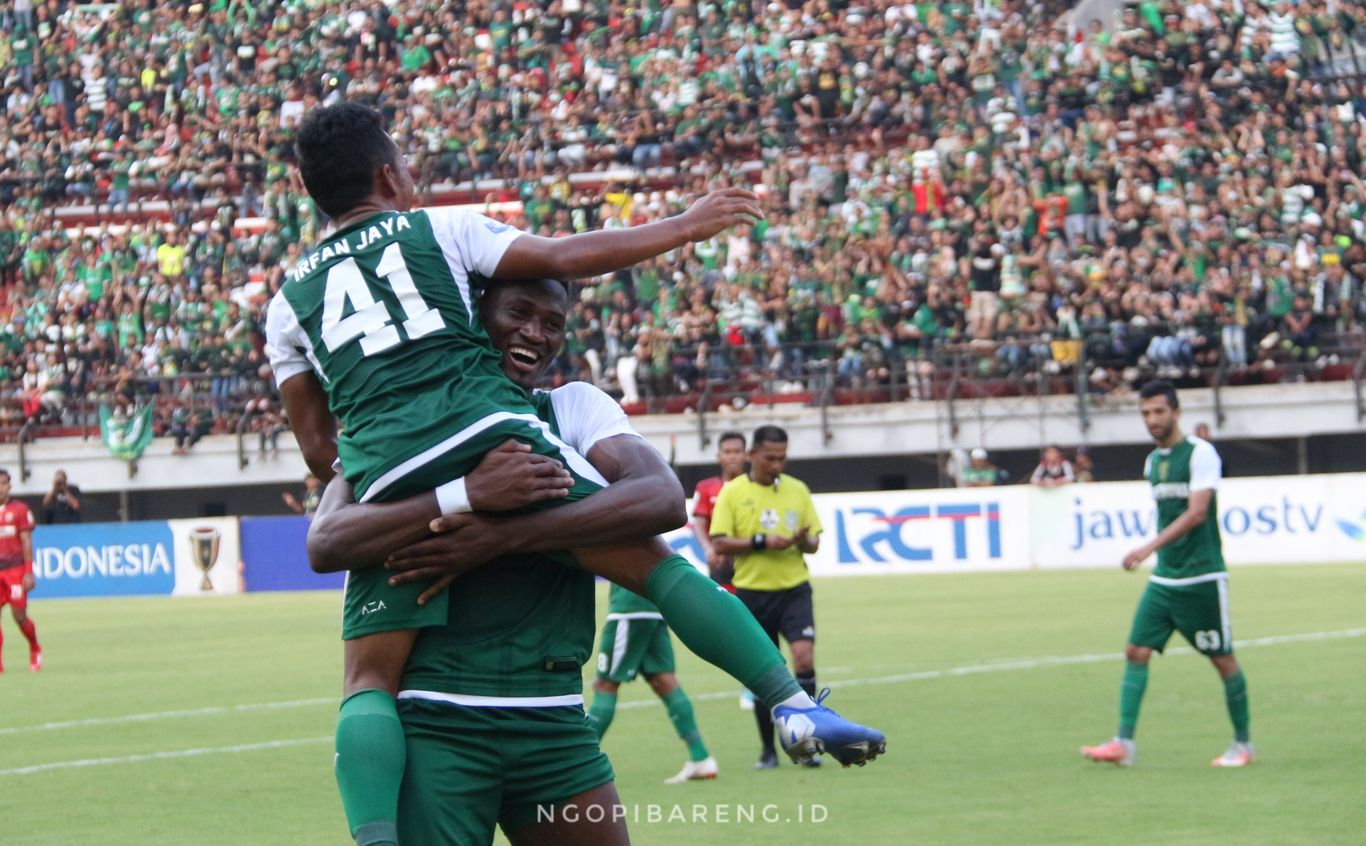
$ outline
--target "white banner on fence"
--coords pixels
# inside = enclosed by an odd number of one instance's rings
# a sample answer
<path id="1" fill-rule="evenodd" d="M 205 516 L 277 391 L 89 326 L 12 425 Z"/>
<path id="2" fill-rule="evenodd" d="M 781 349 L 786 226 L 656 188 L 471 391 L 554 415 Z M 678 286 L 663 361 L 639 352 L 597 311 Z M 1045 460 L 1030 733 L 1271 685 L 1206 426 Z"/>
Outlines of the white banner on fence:
<path id="1" fill-rule="evenodd" d="M 824 529 L 817 554 L 806 556 L 812 575 L 866 575 L 1027 569 L 1030 565 L 1029 490 L 1022 487 L 984 489 L 930 490 L 814 495 L 814 501 Z M 703 558 L 690 529 L 682 529 L 667 536 L 674 549 L 696 564 Z"/>
<path id="2" fill-rule="evenodd" d="M 814 576 L 954 572 L 1119 566 L 1125 554 L 1155 534 L 1155 510 L 1148 484 L 1141 482 L 1074 484 L 1049 490 L 1020 485 L 1011 487 L 815 495 L 814 500 L 824 528 L 819 552 L 806 558 Z M 1366 474 L 1223 479 L 1218 497 L 1225 558 L 1231 564 L 1366 562 Z M 689 528 L 667 536 L 674 549 L 701 567 L 702 553 Z"/>
<path id="3" fill-rule="evenodd" d="M 814 575 L 832 575 L 951 572 L 1023 569 L 1029 567 L 1029 526 L 1028 491 L 1022 488 L 980 488 L 818 495 L 814 497 L 824 529 L 818 553 L 807 558 Z"/>
<path id="4" fill-rule="evenodd" d="M 1366 474 L 1223 479 L 1218 494 L 1219 517 L 1225 560 L 1229 564 L 1352 562 L 1366 561 Z M 1155 535 L 1155 511 L 1148 484 L 1136 482 L 1082 485 L 1033 492 L 1034 565 L 1041 568 L 1117 566 L 1127 552 Z"/>

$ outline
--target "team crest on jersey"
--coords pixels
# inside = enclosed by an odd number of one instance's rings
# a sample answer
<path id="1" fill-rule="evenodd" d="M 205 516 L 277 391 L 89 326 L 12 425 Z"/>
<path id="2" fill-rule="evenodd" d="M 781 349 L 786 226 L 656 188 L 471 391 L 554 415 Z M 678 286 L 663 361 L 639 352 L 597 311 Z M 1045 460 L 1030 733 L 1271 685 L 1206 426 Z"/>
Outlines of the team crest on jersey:
<path id="1" fill-rule="evenodd" d="M 780 519 L 777 510 L 773 509 L 764 509 L 761 514 L 759 523 L 764 529 L 772 531 L 777 529 L 780 524 Z"/>
<path id="2" fill-rule="evenodd" d="M 1168 464 L 1164 461 L 1158 463 L 1157 469 L 1158 471 L 1158 480 L 1162 482 L 1166 481 L 1168 474 Z"/>
<path id="3" fill-rule="evenodd" d="M 786 512 L 786 525 L 788 530 L 794 532 L 798 530 L 800 526 L 800 519 L 797 512 L 790 510 Z"/>

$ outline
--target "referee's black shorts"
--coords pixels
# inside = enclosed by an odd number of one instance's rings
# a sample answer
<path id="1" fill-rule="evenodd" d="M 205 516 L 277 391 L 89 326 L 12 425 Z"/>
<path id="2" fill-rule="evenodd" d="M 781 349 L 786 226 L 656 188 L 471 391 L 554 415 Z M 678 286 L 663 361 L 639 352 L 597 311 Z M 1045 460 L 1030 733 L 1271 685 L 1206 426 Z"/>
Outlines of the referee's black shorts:
<path id="1" fill-rule="evenodd" d="M 771 639 L 777 644 L 779 634 L 790 643 L 801 640 L 814 641 L 815 637 L 812 587 L 808 581 L 792 588 L 778 591 L 764 591 L 735 588 L 736 595 L 750 611 Z"/>

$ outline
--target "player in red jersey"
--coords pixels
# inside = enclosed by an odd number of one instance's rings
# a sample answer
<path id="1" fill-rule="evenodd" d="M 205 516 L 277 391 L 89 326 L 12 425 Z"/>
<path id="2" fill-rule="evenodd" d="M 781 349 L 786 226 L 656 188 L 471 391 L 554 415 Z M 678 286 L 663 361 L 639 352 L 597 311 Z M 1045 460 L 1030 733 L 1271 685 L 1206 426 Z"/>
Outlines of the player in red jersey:
<path id="1" fill-rule="evenodd" d="M 717 460 L 721 468 L 721 475 L 705 478 L 696 484 L 693 528 L 697 541 L 704 551 L 710 575 L 728 591 L 734 593 L 731 583 L 734 572 L 731 556 L 716 553 L 710 535 L 710 524 L 717 496 L 726 483 L 744 473 L 746 440 L 743 434 L 729 430 L 719 436 Z"/>
<path id="2" fill-rule="evenodd" d="M 8 603 L 16 623 L 30 645 L 30 670 L 37 671 L 42 665 L 42 655 L 34 624 L 27 616 L 27 594 L 34 587 L 32 530 L 35 526 L 32 512 L 23 502 L 10 499 L 11 478 L 8 472 L 0 468 L 0 609 Z M 0 647 L 3 647 L 3 631 L 0 629 Z M 0 662 L 0 673 L 4 667 Z"/>

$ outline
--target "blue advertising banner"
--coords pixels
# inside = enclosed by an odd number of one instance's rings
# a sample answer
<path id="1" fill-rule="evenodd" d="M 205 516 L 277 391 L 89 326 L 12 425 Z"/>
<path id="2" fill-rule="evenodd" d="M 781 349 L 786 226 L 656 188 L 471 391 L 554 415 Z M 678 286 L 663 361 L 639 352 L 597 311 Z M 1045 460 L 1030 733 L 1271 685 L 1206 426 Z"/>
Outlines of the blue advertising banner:
<path id="1" fill-rule="evenodd" d="M 172 529 L 166 522 L 37 526 L 34 532 L 35 599 L 86 596 L 172 594 L 176 584 L 176 555 Z"/>
<path id="2" fill-rule="evenodd" d="M 279 517 L 247 517 L 239 518 L 246 590 L 250 592 L 294 590 L 340 589 L 344 582 L 344 573 L 316 574 L 310 568 L 307 554 L 306 541 L 309 519 L 303 516 L 283 516 Z"/>

